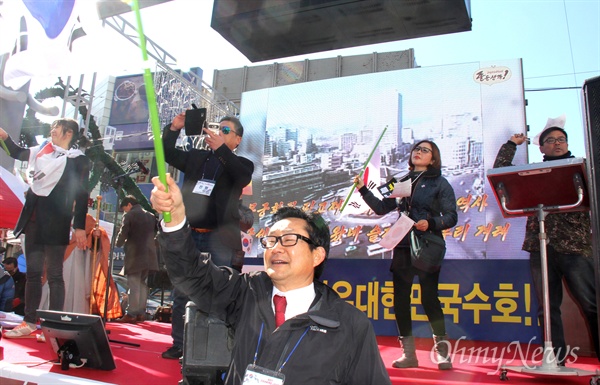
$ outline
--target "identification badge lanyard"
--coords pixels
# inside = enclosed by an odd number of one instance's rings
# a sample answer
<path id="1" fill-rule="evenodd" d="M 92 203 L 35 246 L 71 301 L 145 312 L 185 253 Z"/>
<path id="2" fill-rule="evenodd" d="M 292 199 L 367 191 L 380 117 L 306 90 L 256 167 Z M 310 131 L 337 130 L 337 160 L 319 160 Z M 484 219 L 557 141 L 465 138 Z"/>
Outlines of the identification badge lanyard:
<path id="1" fill-rule="evenodd" d="M 255 353 L 253 363 L 249 364 L 246 369 L 242 385 L 284 385 L 285 375 L 281 372 L 284 367 L 310 328 L 308 326 L 293 348 L 280 366 L 278 370 L 272 370 L 256 365 L 259 347 L 262 339 L 262 334 L 264 327 L 264 323 L 263 323 L 260 330 L 259 339 Z"/>
<path id="2" fill-rule="evenodd" d="M 208 158 L 204 165 L 202 176 L 200 180 L 198 180 L 193 190 L 193 193 L 202 195 L 206 196 L 210 196 L 215 186 L 216 182 L 216 176 L 220 166 L 220 162 L 217 166 L 217 169 L 215 170 L 214 175 L 212 179 L 205 179 L 206 166 L 208 162 Z"/>

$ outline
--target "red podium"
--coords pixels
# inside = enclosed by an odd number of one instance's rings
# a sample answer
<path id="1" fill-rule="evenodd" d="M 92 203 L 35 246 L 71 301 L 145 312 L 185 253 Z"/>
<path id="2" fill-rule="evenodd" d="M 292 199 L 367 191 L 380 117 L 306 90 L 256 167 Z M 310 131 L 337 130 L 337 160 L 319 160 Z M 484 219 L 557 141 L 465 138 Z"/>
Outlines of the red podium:
<path id="1" fill-rule="evenodd" d="M 500 380 L 508 380 L 507 371 L 511 370 L 519 372 L 551 376 L 594 376 L 589 383 L 593 385 L 598 385 L 599 373 L 561 366 L 557 364 L 552 342 L 550 320 L 550 305 L 548 291 L 548 278 L 545 221 L 546 214 L 553 213 L 589 210 L 589 199 L 587 195 L 587 188 L 585 160 L 579 157 L 525 165 L 506 167 L 488 170 L 487 177 L 505 218 L 536 215 L 539 222 L 539 234 L 543 289 L 544 347 L 544 351 L 542 364 L 538 366 L 529 365 L 519 366 L 503 366 L 501 371 Z"/>

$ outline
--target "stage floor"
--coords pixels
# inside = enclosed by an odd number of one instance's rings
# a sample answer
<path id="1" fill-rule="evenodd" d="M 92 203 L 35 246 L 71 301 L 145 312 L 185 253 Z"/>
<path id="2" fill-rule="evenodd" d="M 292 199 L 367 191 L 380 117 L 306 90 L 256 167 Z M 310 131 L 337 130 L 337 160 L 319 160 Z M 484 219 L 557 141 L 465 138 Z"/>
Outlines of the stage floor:
<path id="1" fill-rule="evenodd" d="M 139 348 L 116 342 L 110 343 L 117 368 L 111 372 L 84 368 L 63 371 L 60 366 L 47 362 L 55 358 L 46 343 L 38 342 L 35 338 L 1 339 L 0 345 L 3 349 L 3 359 L 0 363 L 0 381 L 1 385 L 44 384 L 71 384 L 176 385 L 181 378 L 181 369 L 178 360 L 163 359 L 160 354 L 171 345 L 170 324 L 148 321 L 135 325 L 111 323 L 107 325 L 110 340 L 139 344 Z M 433 342 L 429 339 L 417 339 L 417 351 L 420 367 L 413 369 L 396 369 L 391 367 L 391 362 L 400 355 L 399 345 L 395 337 L 378 337 L 381 354 L 394 385 L 405 384 L 501 384 L 499 368 L 503 365 L 522 366 L 519 349 L 528 360 L 528 365 L 538 365 L 531 358 L 532 349 L 539 346 L 515 345 L 473 341 L 451 341 L 456 350 L 453 356 L 454 369 L 450 371 L 439 371 L 429 357 Z M 545 376 L 520 373 L 510 370 L 508 376 L 511 384 L 559 384 L 564 385 L 589 384 L 592 376 Z M 599 360 L 591 357 L 578 357 L 575 362 L 566 366 L 592 372 L 600 369 Z"/>
<path id="2" fill-rule="evenodd" d="M 150 321 L 134 325 L 130 324 L 108 323 L 106 327 L 110 341 L 120 341 L 110 343 L 117 369 L 110 371 L 105 371 L 85 368 L 62 370 L 60 365 L 55 365 L 46 361 L 56 359 L 48 346 L 45 342 L 39 342 L 34 338 L 9 339 L 3 338 L 0 343 L 4 351 L 3 367 L 0 367 L 1 383 L 5 385 L 5 377 L 12 378 L 6 373 L 17 370 L 16 378 L 32 381 L 38 384 L 91 384 L 95 382 L 86 382 L 85 379 L 112 384 L 176 384 L 181 377 L 179 360 L 169 360 L 161 358 L 161 353 L 171 346 L 172 342 L 170 335 L 171 324 Z M 138 347 L 129 346 L 118 342 L 125 342 L 141 345 Z M 78 378 L 76 382 L 72 382 L 74 377 Z M 50 374 L 46 380 L 44 374 Z M 5 364 L 12 364 L 8 368 Z"/>

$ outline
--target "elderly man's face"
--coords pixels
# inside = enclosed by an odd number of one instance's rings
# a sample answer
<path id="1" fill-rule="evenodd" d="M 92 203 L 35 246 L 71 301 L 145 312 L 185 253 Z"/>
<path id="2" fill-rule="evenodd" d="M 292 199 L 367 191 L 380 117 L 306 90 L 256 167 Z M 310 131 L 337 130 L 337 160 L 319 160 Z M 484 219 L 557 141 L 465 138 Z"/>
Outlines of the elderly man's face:
<path id="1" fill-rule="evenodd" d="M 234 123 L 230 121 L 222 121 L 220 124 L 219 135 L 223 137 L 225 143 L 228 148 L 233 151 L 241 143 L 242 137 L 237 134 L 236 128 Z M 227 134 L 224 132 L 228 132 Z"/>
<path id="2" fill-rule="evenodd" d="M 264 265 L 265 270 L 270 277 L 277 288 L 282 291 L 287 291 L 307 286 L 314 280 L 314 268 L 322 262 L 325 257 L 325 250 L 321 247 L 317 247 L 311 251 L 310 243 L 299 237 L 296 244 L 292 246 L 283 246 L 280 239 L 272 248 L 265 249 Z M 307 238 L 309 237 L 306 228 L 307 224 L 305 220 L 298 218 L 286 218 L 275 223 L 269 230 L 269 236 L 281 236 L 291 234 L 297 234 Z"/>

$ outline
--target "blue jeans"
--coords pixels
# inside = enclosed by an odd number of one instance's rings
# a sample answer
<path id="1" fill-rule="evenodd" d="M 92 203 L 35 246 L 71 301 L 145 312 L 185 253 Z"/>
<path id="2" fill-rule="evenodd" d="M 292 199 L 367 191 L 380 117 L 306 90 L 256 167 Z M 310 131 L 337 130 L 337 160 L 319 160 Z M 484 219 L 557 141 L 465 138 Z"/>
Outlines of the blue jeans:
<path id="1" fill-rule="evenodd" d="M 216 233 L 217 232 L 199 233 L 192 231 L 192 236 L 199 251 L 211 253 L 211 258 L 214 263 L 219 266 L 227 266 L 231 267 L 234 255 L 234 250 L 222 244 Z M 171 335 L 173 339 L 173 345 L 180 348 L 183 347 L 185 307 L 189 300 L 188 296 L 182 293 L 175 287 L 173 290 L 172 321 L 172 328 Z"/>
<path id="2" fill-rule="evenodd" d="M 42 292 L 42 276 L 45 265 L 49 287 L 49 310 L 63 311 L 65 296 L 65 285 L 63 275 L 63 261 L 67 245 L 47 245 L 35 243 L 36 234 L 35 223 L 30 223 L 25 230 L 25 250 L 27 271 L 26 272 L 25 297 L 25 310 L 24 321 L 31 323 L 36 323 L 37 319 L 36 312 L 40 304 Z"/>
<path id="3" fill-rule="evenodd" d="M 567 349 L 564 334 L 560 308 L 563 298 L 562 279 L 564 278 L 566 285 L 574 299 L 581 309 L 586 319 L 592 337 L 596 354 L 600 360 L 599 349 L 598 316 L 597 311 L 593 258 L 574 254 L 564 254 L 556 252 L 550 244 L 547 248 L 548 286 L 548 293 L 550 306 L 551 338 L 558 362 L 563 362 L 573 347 Z M 530 252 L 530 264 L 533 282 L 535 287 L 539 305 L 538 315 L 543 326 L 543 288 L 540 252 Z"/>

